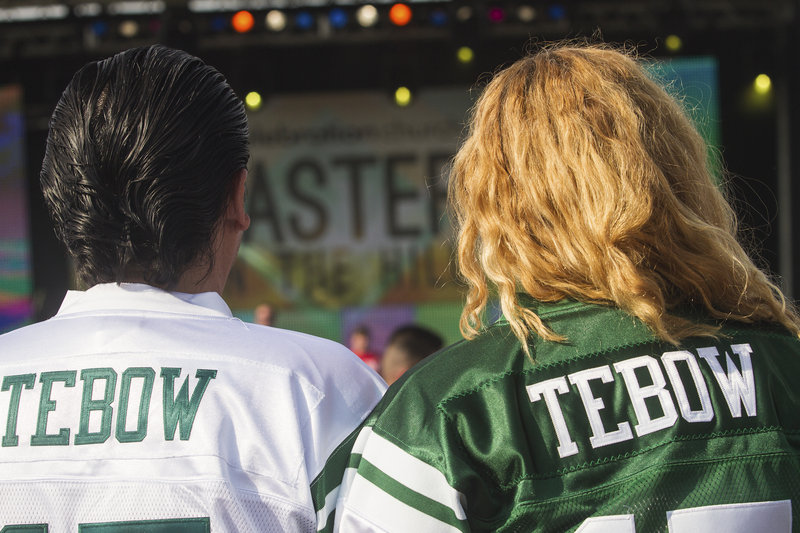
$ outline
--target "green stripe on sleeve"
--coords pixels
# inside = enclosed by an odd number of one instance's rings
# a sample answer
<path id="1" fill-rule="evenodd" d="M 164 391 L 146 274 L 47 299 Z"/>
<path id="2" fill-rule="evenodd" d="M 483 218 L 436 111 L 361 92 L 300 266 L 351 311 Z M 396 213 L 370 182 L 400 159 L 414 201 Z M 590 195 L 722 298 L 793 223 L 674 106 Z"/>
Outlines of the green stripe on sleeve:
<path id="1" fill-rule="evenodd" d="M 454 511 L 449 507 L 425 496 L 404 485 L 385 473 L 366 459 L 362 459 L 358 465 L 358 474 L 368 481 L 394 498 L 403 503 L 429 516 L 447 524 L 461 531 L 469 531 L 467 522 L 457 518 Z"/>
<path id="2" fill-rule="evenodd" d="M 362 428 L 357 428 L 344 440 L 330 456 L 327 460 L 322 472 L 312 481 L 310 488 L 315 512 L 320 511 L 324 506 L 326 498 L 330 491 L 338 487 L 342 480 L 346 468 L 350 467 L 352 462 L 351 451 L 359 432 Z"/>

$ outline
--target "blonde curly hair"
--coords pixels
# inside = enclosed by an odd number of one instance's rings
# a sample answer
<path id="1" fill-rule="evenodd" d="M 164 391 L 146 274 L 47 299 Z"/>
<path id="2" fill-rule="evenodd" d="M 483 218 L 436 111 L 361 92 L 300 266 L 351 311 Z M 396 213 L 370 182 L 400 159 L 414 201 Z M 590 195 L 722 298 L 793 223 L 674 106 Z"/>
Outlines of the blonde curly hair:
<path id="1" fill-rule="evenodd" d="M 688 336 L 715 336 L 721 326 L 687 320 L 673 311 L 688 304 L 702 309 L 717 322 L 726 321 L 779 323 L 797 336 L 800 326 L 796 311 L 738 243 L 736 216 L 712 177 L 707 146 L 678 102 L 648 76 L 632 54 L 603 45 L 553 44 L 499 72 L 484 90 L 472 112 L 469 135 L 455 157 L 449 187 L 451 208 L 458 222 L 458 267 L 469 288 L 460 324 L 464 337 L 473 338 L 482 328 L 482 316 L 492 291 L 496 291 L 504 315 L 524 347 L 531 332 L 553 342 L 566 340 L 545 325 L 535 311 L 520 304 L 518 293 L 523 292 L 544 303 L 568 298 L 617 307 L 644 321 L 660 339 L 676 345 Z"/>

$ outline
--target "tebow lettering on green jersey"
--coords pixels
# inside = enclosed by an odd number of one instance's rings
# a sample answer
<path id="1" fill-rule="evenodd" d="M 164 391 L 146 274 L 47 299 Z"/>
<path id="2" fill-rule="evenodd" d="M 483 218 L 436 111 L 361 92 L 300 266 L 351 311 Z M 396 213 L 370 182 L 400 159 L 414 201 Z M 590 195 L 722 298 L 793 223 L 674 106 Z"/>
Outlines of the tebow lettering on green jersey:
<path id="1" fill-rule="evenodd" d="M 147 436 L 151 398 L 156 378 L 156 370 L 148 367 L 132 367 L 123 371 L 119 379 L 116 371 L 111 368 L 95 368 L 41 372 L 38 380 L 39 386 L 38 396 L 35 391 L 37 381 L 34 373 L 4 376 L 0 392 L 9 392 L 8 412 L 5 433 L 0 442 L 2 447 L 14 447 L 19 445 L 18 424 L 19 413 L 26 402 L 35 402 L 38 397 L 38 409 L 26 412 L 35 412 L 35 431 L 30 438 L 30 446 L 69 446 L 74 427 L 62 427 L 55 431 L 48 432 L 48 419 L 62 403 L 80 402 L 79 415 L 75 421 L 77 429 L 72 440 L 74 445 L 97 444 L 106 442 L 112 434 L 112 421 L 116 418 L 114 435 L 119 443 L 140 442 Z M 197 381 L 190 396 L 189 376 L 185 378 L 176 395 L 175 380 L 180 377 L 181 368 L 163 367 L 160 371 L 163 394 L 162 401 L 164 440 L 174 440 L 176 429 L 180 440 L 188 440 L 202 399 L 210 381 L 216 377 L 217 370 L 198 369 L 195 374 Z M 76 388 L 78 376 L 82 382 L 80 394 L 69 395 L 57 402 L 52 396 L 54 384 L 64 389 Z M 94 431 L 91 426 L 91 419 L 95 418 Z"/>
<path id="2" fill-rule="evenodd" d="M 570 430 L 570 425 L 588 422 L 591 430 L 589 444 L 593 449 L 633 439 L 634 433 L 638 437 L 670 428 L 681 418 L 690 423 L 711 422 L 719 413 L 714 412 L 709 386 L 719 388 L 732 418 L 741 418 L 745 413 L 747 417 L 755 417 L 757 413 L 756 390 L 751 358 L 752 349 L 749 344 L 730 345 L 730 350 L 738 356 L 741 368 L 737 368 L 729 353 L 725 351 L 725 369 L 719 360 L 720 354 L 715 346 L 696 349 L 697 354 L 706 364 L 714 377 L 713 383 L 707 383 L 696 355 L 687 350 L 664 352 L 659 359 L 648 354 L 616 362 L 612 365 L 598 366 L 526 386 L 531 402 L 544 401 L 558 444 L 556 449 L 561 459 L 577 454 L 579 450 Z M 604 399 L 596 394 L 597 388 L 616 381 L 618 375 L 622 381 L 637 422 L 632 429 L 630 421 L 609 420 L 610 414 L 600 412 L 607 409 Z M 561 401 L 573 392 L 568 383 L 572 384 L 580 397 L 586 419 L 573 421 L 575 410 L 566 410 L 573 415 L 568 422 Z M 678 369 L 679 363 L 684 369 L 682 375 Z"/>

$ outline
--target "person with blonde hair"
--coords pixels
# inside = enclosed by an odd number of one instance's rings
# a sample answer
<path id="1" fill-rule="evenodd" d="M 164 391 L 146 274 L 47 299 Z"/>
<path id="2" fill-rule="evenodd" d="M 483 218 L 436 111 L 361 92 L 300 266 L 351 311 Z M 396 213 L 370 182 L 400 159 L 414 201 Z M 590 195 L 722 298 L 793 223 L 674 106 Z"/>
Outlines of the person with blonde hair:
<path id="1" fill-rule="evenodd" d="M 545 47 L 497 74 L 483 92 L 472 113 L 469 135 L 454 159 L 449 200 L 458 222 L 458 265 L 469 288 L 460 326 L 467 339 L 430 357 L 393 386 L 365 422 L 332 457 L 312 487 L 323 531 L 579 531 L 585 533 L 653 531 L 694 532 L 792 531 L 800 521 L 800 338 L 800 321 L 792 304 L 752 261 L 737 240 L 736 219 L 710 169 L 709 150 L 679 103 L 654 80 L 633 55 L 604 45 L 561 43 Z M 492 294 L 497 296 L 504 317 L 489 326 L 481 318 Z"/>

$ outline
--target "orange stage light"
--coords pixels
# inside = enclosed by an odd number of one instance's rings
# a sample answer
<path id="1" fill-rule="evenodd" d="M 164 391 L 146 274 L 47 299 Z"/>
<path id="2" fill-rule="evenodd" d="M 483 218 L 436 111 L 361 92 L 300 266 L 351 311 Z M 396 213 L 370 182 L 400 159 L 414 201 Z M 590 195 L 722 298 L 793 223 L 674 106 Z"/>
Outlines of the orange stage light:
<path id="1" fill-rule="evenodd" d="M 412 10 L 405 4 L 399 3 L 392 6 L 389 13 L 389 17 L 392 23 L 397 26 L 405 26 L 411 21 L 412 15 Z"/>
<path id="2" fill-rule="evenodd" d="M 245 33 L 249 31 L 253 28 L 254 24 L 254 17 L 250 12 L 246 11 L 239 11 L 233 16 L 232 21 L 232 25 L 235 31 L 239 33 Z"/>

